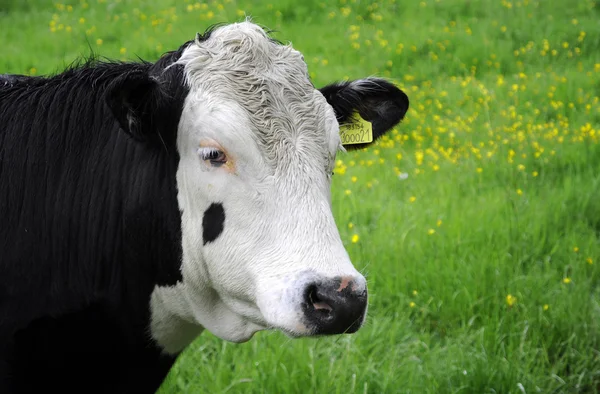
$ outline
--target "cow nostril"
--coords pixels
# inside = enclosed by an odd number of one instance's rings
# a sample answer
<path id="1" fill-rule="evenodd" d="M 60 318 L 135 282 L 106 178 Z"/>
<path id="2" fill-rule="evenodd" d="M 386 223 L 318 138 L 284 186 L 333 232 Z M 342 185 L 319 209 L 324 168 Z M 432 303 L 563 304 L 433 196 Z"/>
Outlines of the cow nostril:
<path id="1" fill-rule="evenodd" d="M 310 326 L 314 327 L 314 334 L 332 334 L 349 332 L 350 333 L 355 332 L 362 324 L 366 310 L 367 298 L 366 289 L 361 291 L 355 291 L 353 280 L 335 279 L 309 284 L 304 290 L 302 307 L 306 321 Z"/>
<path id="2" fill-rule="evenodd" d="M 311 305 L 313 306 L 315 310 L 321 313 L 328 314 L 332 311 L 332 307 L 318 296 L 317 287 L 314 285 L 309 287 L 308 297 Z"/>
<path id="3" fill-rule="evenodd" d="M 326 321 L 330 320 L 333 316 L 333 309 L 331 305 L 326 300 L 319 296 L 318 287 L 315 283 L 306 288 L 304 297 L 305 301 L 305 305 L 307 306 L 307 311 L 317 319 L 320 321 Z"/>

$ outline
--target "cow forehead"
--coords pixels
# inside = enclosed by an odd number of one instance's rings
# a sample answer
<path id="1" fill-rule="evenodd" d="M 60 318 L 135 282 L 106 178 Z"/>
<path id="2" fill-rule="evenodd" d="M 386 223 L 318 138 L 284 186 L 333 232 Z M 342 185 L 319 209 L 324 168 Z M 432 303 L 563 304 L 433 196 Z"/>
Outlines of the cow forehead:
<path id="1" fill-rule="evenodd" d="M 242 83 L 246 86 L 252 85 L 264 78 L 283 85 L 290 85 L 301 90 L 300 94 L 312 88 L 308 78 L 307 68 L 302 55 L 290 45 L 282 45 L 272 40 L 262 28 L 250 22 L 242 22 L 221 27 L 211 32 L 206 39 L 196 39 L 193 45 L 189 45 L 183 52 L 178 62 L 185 66 L 187 79 L 192 87 L 210 85 L 215 81 L 231 83 Z"/>
<path id="2" fill-rule="evenodd" d="M 267 160 L 275 166 L 282 163 L 289 164 L 290 156 L 299 160 L 306 159 L 320 166 L 329 161 L 340 145 L 337 122 L 333 111 L 323 96 L 311 83 L 302 54 L 288 45 L 279 44 L 270 38 L 261 27 L 249 22 L 244 22 L 217 28 L 206 40 L 199 40 L 185 49 L 177 63 L 184 65 L 186 82 L 190 87 L 191 100 L 203 101 L 234 102 L 241 107 Z"/>

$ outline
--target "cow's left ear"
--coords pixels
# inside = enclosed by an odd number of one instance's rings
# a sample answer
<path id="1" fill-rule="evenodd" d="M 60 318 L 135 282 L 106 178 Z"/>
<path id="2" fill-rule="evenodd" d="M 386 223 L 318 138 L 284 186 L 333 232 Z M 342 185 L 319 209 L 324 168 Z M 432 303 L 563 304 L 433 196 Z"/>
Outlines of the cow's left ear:
<path id="1" fill-rule="evenodd" d="M 343 141 L 343 145 L 347 150 L 351 150 L 366 147 L 390 130 L 402 120 L 409 107 L 409 99 L 404 92 L 386 80 L 374 78 L 369 78 L 332 84 L 319 89 L 334 110 L 341 129 L 345 127 L 359 126 L 359 128 L 372 128 L 372 139 L 358 139 L 354 141 Z"/>
<path id="2" fill-rule="evenodd" d="M 166 96 L 162 90 L 159 81 L 148 73 L 140 70 L 126 73 L 116 78 L 109 86 L 105 98 L 106 102 L 119 124 L 122 130 L 136 140 L 148 142 L 155 141 L 164 144 L 168 136 L 162 135 L 169 131 L 165 129 L 165 106 L 168 106 Z"/>

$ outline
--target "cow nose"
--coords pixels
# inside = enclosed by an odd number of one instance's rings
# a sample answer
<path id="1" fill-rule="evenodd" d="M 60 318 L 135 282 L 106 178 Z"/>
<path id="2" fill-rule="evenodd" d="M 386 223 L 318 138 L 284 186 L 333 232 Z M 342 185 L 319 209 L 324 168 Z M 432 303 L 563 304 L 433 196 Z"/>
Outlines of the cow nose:
<path id="1" fill-rule="evenodd" d="M 304 315 L 309 327 L 313 328 L 314 335 L 326 335 L 356 332 L 362 324 L 367 306 L 367 287 L 357 284 L 357 280 L 351 277 L 340 277 L 329 280 L 312 283 L 305 288 L 304 299 L 302 304 Z"/>

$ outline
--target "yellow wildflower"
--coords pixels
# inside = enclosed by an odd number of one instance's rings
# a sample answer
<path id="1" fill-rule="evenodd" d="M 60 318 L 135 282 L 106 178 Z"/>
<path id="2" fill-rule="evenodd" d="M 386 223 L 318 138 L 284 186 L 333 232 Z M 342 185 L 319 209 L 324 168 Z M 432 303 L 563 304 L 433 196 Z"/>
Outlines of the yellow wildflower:
<path id="1" fill-rule="evenodd" d="M 517 300 L 517 298 L 510 294 L 509 293 L 506 297 L 506 302 L 509 307 L 511 307 L 516 304 Z"/>

